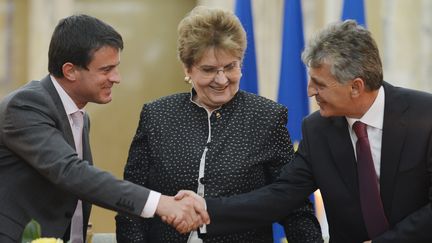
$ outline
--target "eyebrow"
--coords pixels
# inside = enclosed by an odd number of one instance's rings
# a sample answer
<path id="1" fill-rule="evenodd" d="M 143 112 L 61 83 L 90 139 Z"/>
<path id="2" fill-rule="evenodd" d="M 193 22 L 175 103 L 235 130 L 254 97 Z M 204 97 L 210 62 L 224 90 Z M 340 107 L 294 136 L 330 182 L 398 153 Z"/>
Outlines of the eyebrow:
<path id="1" fill-rule="evenodd" d="M 217 66 L 204 64 L 202 65 L 200 65 L 200 67 L 213 68 L 217 68 Z M 223 66 L 223 68 L 224 68 L 237 63 L 239 61 L 234 61 L 232 62 L 231 62 Z"/>
<path id="2" fill-rule="evenodd" d="M 326 86 L 325 83 L 321 82 L 321 81 L 314 77 L 310 76 L 310 78 L 311 82 L 312 82 L 317 85 L 324 87 Z"/>
<path id="3" fill-rule="evenodd" d="M 119 62 L 116 64 L 103 66 L 98 68 L 98 70 L 104 70 L 111 69 L 117 66 L 119 66 L 120 62 Z"/>

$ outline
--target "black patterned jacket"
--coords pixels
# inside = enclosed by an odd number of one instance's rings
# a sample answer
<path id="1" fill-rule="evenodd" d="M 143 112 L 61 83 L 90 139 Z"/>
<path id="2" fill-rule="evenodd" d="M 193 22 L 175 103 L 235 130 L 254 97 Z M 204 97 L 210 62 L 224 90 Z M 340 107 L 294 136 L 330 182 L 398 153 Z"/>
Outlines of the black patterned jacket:
<path id="1" fill-rule="evenodd" d="M 162 98 L 145 105 L 142 110 L 137 131 L 130 148 L 128 159 L 124 174 L 125 179 L 166 195 L 175 195 L 180 189 L 197 190 L 199 165 L 205 147 L 207 147 L 204 182 L 205 188 L 205 197 L 217 197 L 245 193 L 261 187 L 275 180 L 284 164 L 288 163 L 293 158 L 294 150 L 286 128 L 287 118 L 287 108 L 268 99 L 239 90 L 233 99 L 208 115 L 207 110 L 191 101 L 191 93 L 177 94 Z M 117 242 L 187 242 L 188 235 L 181 235 L 170 226 L 165 224 L 157 217 L 151 219 L 133 218 L 118 214 L 117 219 Z M 305 206 L 295 212 L 284 222 L 289 243 L 304 242 L 321 242 L 321 232 L 310 203 L 305 201 Z M 272 242 L 272 225 L 244 232 L 216 236 L 205 238 L 204 243 L 241 242 Z M 211 141 L 207 143 L 210 135 Z"/>

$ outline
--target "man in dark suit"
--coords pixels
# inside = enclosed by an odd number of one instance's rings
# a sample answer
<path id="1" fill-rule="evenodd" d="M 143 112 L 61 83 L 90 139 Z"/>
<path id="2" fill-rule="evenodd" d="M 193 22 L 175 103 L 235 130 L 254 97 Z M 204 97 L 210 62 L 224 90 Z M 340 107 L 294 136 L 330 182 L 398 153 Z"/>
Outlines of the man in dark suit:
<path id="1" fill-rule="evenodd" d="M 5 97 L 0 104 L 0 242 L 19 242 L 25 225 L 33 218 L 41 224 L 43 236 L 69 239 L 70 234 L 73 243 L 85 241 L 85 231 L 90 212 L 90 202 L 109 209 L 136 216 L 147 217 L 172 215 L 181 221 L 180 231 L 190 230 L 209 220 L 205 210 L 196 205 L 190 200 L 177 203 L 174 199 L 126 181 L 119 180 L 110 174 L 93 167 L 88 134 L 90 125 L 88 117 L 83 108 L 89 102 L 104 104 L 111 101 L 111 87 L 121 81 L 118 69 L 123 42 L 121 36 L 112 27 L 97 19 L 86 15 L 74 15 L 61 20 L 54 30 L 49 49 L 49 75 L 40 81 L 33 81 Z"/>
<path id="2" fill-rule="evenodd" d="M 369 31 L 350 20 L 329 26 L 312 39 L 302 55 L 303 60 L 308 67 L 310 78 L 308 89 L 309 97 L 315 97 L 320 110 L 305 118 L 302 125 L 303 139 L 300 144 L 294 160 L 284 167 L 278 180 L 273 184 L 249 193 L 227 198 L 206 199 L 208 210 L 212 223 L 207 226 L 207 234 L 217 234 L 247 229 L 282 219 L 316 189 L 320 189 L 323 198 L 329 225 L 330 242 L 432 242 L 432 192 L 431 188 L 432 170 L 432 114 L 430 110 L 432 106 L 432 94 L 395 87 L 383 81 L 382 66 L 377 47 Z M 190 192 L 182 192 L 176 198 L 193 194 Z M 368 163 L 370 168 L 364 168 Z"/>

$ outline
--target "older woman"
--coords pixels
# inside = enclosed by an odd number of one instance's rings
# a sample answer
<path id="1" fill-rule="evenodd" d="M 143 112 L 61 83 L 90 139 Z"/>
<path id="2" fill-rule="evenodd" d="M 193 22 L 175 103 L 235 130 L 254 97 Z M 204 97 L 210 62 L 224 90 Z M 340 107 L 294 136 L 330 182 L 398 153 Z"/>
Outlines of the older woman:
<path id="1" fill-rule="evenodd" d="M 184 66 L 185 80 L 192 85 L 192 91 L 165 97 L 144 105 L 141 114 L 139 125 L 131 146 L 124 174 L 125 179 L 168 195 L 173 195 L 182 189 L 193 190 L 205 197 L 213 197 L 228 196 L 248 192 L 272 182 L 278 175 L 282 166 L 293 158 L 293 148 L 286 128 L 287 118 L 287 109 L 281 105 L 262 97 L 239 90 L 242 61 L 246 47 L 246 34 L 237 17 L 228 11 L 196 7 L 178 25 L 178 55 Z M 117 242 L 187 242 L 190 236 L 180 234 L 157 218 L 148 219 L 134 218 L 117 215 Z M 305 206 L 294 212 L 284 223 L 289 242 L 321 242 L 321 233 L 312 208 L 309 202 L 305 202 Z M 203 242 L 272 242 L 272 225 L 266 227 L 232 234 L 208 237 Z"/>

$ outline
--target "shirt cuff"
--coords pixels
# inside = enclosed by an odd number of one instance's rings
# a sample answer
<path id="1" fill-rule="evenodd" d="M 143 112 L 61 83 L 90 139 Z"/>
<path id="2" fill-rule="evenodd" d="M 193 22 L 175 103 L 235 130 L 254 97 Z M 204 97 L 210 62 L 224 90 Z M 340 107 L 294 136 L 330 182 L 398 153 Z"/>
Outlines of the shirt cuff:
<path id="1" fill-rule="evenodd" d="M 200 234 L 206 234 L 207 233 L 206 226 L 208 225 L 204 225 L 200 227 L 199 230 Z"/>
<path id="2" fill-rule="evenodd" d="M 141 217 L 146 218 L 150 218 L 154 217 L 155 211 L 156 213 L 157 206 L 159 202 L 161 195 L 161 193 L 153 191 L 150 191 L 147 201 L 141 214 Z"/>
<path id="3" fill-rule="evenodd" d="M 206 234 L 207 233 L 206 226 L 208 225 L 203 224 L 205 225 L 203 225 L 199 228 L 199 232 L 202 234 Z M 205 209 L 207 210 L 207 204 L 204 198 Z"/>

